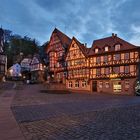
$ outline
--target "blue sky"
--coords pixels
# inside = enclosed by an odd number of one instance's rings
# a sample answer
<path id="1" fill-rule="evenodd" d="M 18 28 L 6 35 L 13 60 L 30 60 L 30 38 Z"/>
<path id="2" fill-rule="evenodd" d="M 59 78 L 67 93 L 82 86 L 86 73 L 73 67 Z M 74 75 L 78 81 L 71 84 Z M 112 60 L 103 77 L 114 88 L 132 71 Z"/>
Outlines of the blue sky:
<path id="1" fill-rule="evenodd" d="M 67 0 L 8 0 L 0 0 L 0 23 L 4 28 L 12 30 L 15 33 L 22 35 L 26 35 L 30 37 L 35 38 L 42 44 L 48 40 L 54 28 L 56 27 L 71 37 L 74 36 L 78 39 L 83 43 L 87 43 L 89 48 L 93 41 L 93 40 L 109 36 L 113 33 L 116 33 L 120 37 L 136 45 L 140 45 L 140 0 Z"/>

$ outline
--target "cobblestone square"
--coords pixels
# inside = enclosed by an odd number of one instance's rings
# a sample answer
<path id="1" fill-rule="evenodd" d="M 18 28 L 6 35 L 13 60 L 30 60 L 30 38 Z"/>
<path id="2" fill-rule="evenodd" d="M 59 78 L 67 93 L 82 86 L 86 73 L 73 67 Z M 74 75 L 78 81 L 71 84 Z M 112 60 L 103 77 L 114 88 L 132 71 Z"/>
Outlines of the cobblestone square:
<path id="1" fill-rule="evenodd" d="M 95 94 L 82 94 L 78 93 L 66 94 L 48 94 L 39 92 L 43 85 L 33 85 L 32 88 L 26 85 L 24 89 L 17 92 L 13 101 L 11 108 L 16 119 L 20 127 L 23 134 L 27 140 L 113 140 L 111 139 L 118 140 L 140 140 L 140 98 L 137 96 L 121 96 L 117 95 Z"/>

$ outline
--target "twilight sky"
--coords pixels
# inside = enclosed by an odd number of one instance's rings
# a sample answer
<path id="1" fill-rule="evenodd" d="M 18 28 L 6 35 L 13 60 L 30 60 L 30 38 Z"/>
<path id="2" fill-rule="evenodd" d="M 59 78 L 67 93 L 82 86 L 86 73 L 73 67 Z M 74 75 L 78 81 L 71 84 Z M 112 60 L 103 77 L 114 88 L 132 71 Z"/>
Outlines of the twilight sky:
<path id="1" fill-rule="evenodd" d="M 83 43 L 87 43 L 88 47 L 91 47 L 93 40 L 98 39 L 109 36 L 113 33 L 117 33 L 119 37 L 120 37 L 136 45 L 140 45 L 140 0 L 0 0 L 0 23 L 4 28 L 12 30 L 14 33 L 19 34 L 24 36 L 26 35 L 30 37 L 35 38 L 42 44 L 48 40 L 54 28 L 56 27 L 60 30 L 65 33 L 70 37 L 75 36 L 79 41 Z"/>

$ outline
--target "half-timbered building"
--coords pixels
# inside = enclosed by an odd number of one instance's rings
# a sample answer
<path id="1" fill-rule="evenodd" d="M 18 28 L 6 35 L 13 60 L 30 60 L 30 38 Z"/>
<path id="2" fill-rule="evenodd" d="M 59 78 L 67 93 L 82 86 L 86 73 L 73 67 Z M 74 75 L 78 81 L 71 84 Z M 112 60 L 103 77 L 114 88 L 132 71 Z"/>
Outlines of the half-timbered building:
<path id="1" fill-rule="evenodd" d="M 48 56 L 49 63 L 47 68 L 48 72 L 48 80 L 51 81 L 55 81 L 65 83 L 66 74 L 66 70 L 65 59 L 64 59 L 68 46 L 70 45 L 71 39 L 66 35 L 57 29 L 55 28 L 51 35 L 49 43 L 48 43 L 46 48 L 46 52 Z"/>
<path id="2" fill-rule="evenodd" d="M 38 54 L 35 54 L 32 59 L 30 65 L 31 76 L 31 80 L 34 84 L 34 82 L 40 83 L 38 82 L 43 82 L 44 80 L 44 75 L 45 67 L 46 67 L 44 63 L 41 59 Z"/>
<path id="3" fill-rule="evenodd" d="M 88 51 L 88 50 L 85 45 L 80 43 L 74 36 L 73 38 L 67 52 L 66 56 L 67 72 L 67 77 L 66 86 L 68 89 L 83 90 L 90 90 L 89 79 L 89 63 L 87 55 Z"/>
<path id="4" fill-rule="evenodd" d="M 90 73 L 91 87 L 91 91 L 96 92 L 102 92 L 113 93 L 120 94 L 118 93 L 127 94 L 133 94 L 134 92 L 134 85 L 136 81 L 138 74 L 138 70 L 139 56 L 140 58 L 139 52 L 140 48 L 129 43 L 125 41 L 118 37 L 117 37 L 116 33 L 111 35 L 113 36 L 102 39 L 96 40 L 93 43 L 92 47 L 89 52 L 88 57 L 89 55 L 89 63 L 90 63 L 89 67 Z"/>
<path id="5" fill-rule="evenodd" d="M 5 80 L 5 76 L 7 71 L 7 57 L 4 52 L 4 31 L 1 27 L 0 29 L 0 81 L 4 81 Z"/>
<path id="6" fill-rule="evenodd" d="M 47 44 L 46 50 L 48 58 L 48 64 L 47 71 L 48 69 L 49 78 L 59 82 L 65 83 L 67 89 L 88 91 L 101 93 L 102 92 L 106 93 L 123 94 L 134 94 L 135 86 L 138 76 L 140 80 L 140 47 L 132 44 L 120 38 L 115 34 L 112 34 L 112 36 L 100 39 L 93 41 L 92 48 L 87 48 L 86 45 L 82 44 L 74 37 L 71 39 L 63 33 L 56 28 L 52 33 L 50 40 Z"/>

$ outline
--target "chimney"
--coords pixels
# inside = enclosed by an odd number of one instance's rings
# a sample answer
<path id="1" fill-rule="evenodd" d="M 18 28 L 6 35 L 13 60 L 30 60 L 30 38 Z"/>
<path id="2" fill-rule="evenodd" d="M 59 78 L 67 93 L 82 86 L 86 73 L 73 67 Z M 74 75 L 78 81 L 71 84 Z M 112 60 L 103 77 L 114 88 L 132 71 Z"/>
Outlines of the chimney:
<path id="1" fill-rule="evenodd" d="M 116 34 L 112 33 L 112 37 L 116 36 L 114 35 Z"/>
<path id="2" fill-rule="evenodd" d="M 115 34 L 115 37 L 117 37 L 117 34 Z"/>
<path id="3" fill-rule="evenodd" d="M 85 43 L 85 47 L 87 47 L 87 43 Z"/>

